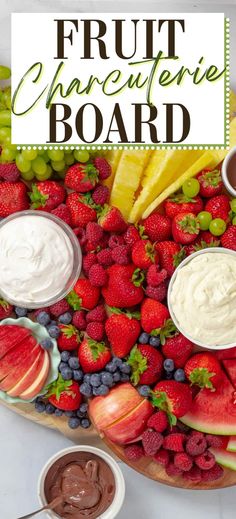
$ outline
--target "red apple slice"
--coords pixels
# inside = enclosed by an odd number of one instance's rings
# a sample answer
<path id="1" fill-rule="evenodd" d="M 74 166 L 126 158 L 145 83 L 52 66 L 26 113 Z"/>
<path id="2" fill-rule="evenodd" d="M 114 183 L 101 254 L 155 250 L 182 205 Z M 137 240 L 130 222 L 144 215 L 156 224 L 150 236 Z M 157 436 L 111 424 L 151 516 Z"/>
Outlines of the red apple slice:
<path id="1" fill-rule="evenodd" d="M 7 391 L 8 391 L 16 385 L 25 375 L 32 366 L 34 364 L 35 360 L 38 356 L 42 350 L 40 346 L 37 343 L 33 349 L 30 348 L 29 351 L 28 355 L 25 359 L 23 363 L 12 366 L 12 368 L 8 375 L 0 382 L 0 390 Z"/>
<path id="2" fill-rule="evenodd" d="M 0 326 L 0 359 L 9 351 L 15 347 L 16 345 L 20 343 L 29 336 L 31 335 L 31 331 L 29 329 L 15 325 L 4 325 Z"/>
<path id="3" fill-rule="evenodd" d="M 117 444 L 123 445 L 131 442 L 141 434 L 144 430 L 146 426 L 147 421 L 153 412 L 153 408 L 148 400 L 143 400 L 142 402 L 125 416 L 118 420 L 113 424 L 109 427 L 104 429 L 103 431 L 106 437 Z"/>
<path id="4" fill-rule="evenodd" d="M 44 351 L 44 362 L 40 372 L 38 376 L 30 386 L 23 392 L 19 395 L 20 398 L 24 400 L 28 400 L 33 398 L 37 396 L 37 395 L 42 389 L 47 379 L 50 367 L 50 359 L 49 355 L 47 351 Z"/>
<path id="5" fill-rule="evenodd" d="M 19 344 L 15 346 L 15 348 L 7 353 L 0 361 L 0 380 L 2 380 L 9 374 L 10 374 L 13 368 L 18 368 L 22 365 L 23 366 L 26 360 L 31 353 L 32 349 L 36 346 L 37 342 L 33 336 L 28 336 L 24 341 Z"/>
<path id="6" fill-rule="evenodd" d="M 43 367 L 44 361 L 44 352 L 40 347 L 40 351 L 36 357 L 34 362 L 25 374 L 18 382 L 17 384 L 13 386 L 10 390 L 7 391 L 8 395 L 12 397 L 17 397 L 21 393 L 22 393 L 30 387 L 38 376 L 41 371 Z"/>

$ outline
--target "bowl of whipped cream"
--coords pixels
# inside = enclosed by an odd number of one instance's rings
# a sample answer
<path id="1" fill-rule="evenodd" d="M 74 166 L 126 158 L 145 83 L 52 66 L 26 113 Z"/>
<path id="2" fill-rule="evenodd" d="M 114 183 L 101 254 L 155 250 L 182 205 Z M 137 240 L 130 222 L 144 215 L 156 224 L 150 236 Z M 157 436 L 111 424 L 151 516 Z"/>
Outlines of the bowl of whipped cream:
<path id="1" fill-rule="evenodd" d="M 32 309 L 45 307 L 53 304 L 66 296 L 73 287 L 81 272 L 82 260 L 82 255 L 79 242 L 72 230 L 64 221 L 52 214 L 43 211 L 28 210 L 15 213 L 4 219 L 0 223 L 0 296 L 15 306 L 20 306 Z"/>
<path id="2" fill-rule="evenodd" d="M 192 254 L 182 261 L 173 274 L 169 284 L 167 300 L 171 317 L 180 332 L 196 345 L 210 349 L 227 349 L 236 346 L 236 251 L 218 247 L 204 249 Z"/>

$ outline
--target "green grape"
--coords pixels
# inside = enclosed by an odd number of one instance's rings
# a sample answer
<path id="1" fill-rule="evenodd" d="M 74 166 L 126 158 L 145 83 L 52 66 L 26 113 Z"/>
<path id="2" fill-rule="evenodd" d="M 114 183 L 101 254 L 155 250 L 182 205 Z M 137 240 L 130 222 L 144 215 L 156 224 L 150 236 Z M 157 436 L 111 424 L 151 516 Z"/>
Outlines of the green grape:
<path id="1" fill-rule="evenodd" d="M 68 150 L 65 149 L 63 150 L 65 155 L 68 154 L 74 153 L 73 152 L 73 150 L 67 149 Z"/>
<path id="2" fill-rule="evenodd" d="M 208 230 L 209 228 L 210 223 L 212 219 L 212 214 L 206 211 L 203 211 L 199 213 L 197 217 L 200 227 L 200 229 L 204 231 L 204 230 Z"/>
<path id="3" fill-rule="evenodd" d="M 90 156 L 87 150 L 75 150 L 74 152 L 74 156 L 77 161 L 80 162 L 84 163 L 88 161 Z"/>
<path id="4" fill-rule="evenodd" d="M 64 169 L 65 170 L 58 171 L 57 174 L 60 178 L 64 180 L 64 179 L 66 175 L 66 170 Z"/>
<path id="5" fill-rule="evenodd" d="M 44 160 L 41 156 L 37 156 L 32 162 L 32 168 L 35 173 L 40 176 L 46 174 L 47 168 L 47 166 Z"/>
<path id="6" fill-rule="evenodd" d="M 47 150 L 48 156 L 51 160 L 52 161 L 62 161 L 64 158 L 64 151 L 62 150 L 54 150 L 56 149 L 50 150 L 49 149 Z"/>
<path id="7" fill-rule="evenodd" d="M 11 138 L 11 129 L 8 127 L 4 127 L 4 126 L 0 128 L 0 142 L 1 144 L 5 144 L 5 139 L 7 138 Z"/>
<path id="8" fill-rule="evenodd" d="M 236 217 L 235 215 L 232 221 L 232 224 L 235 225 L 236 225 Z"/>
<path id="9" fill-rule="evenodd" d="M 49 158 L 46 149 L 42 155 L 41 155 L 43 159 L 44 159 L 46 163 L 48 163 L 50 159 Z"/>
<path id="10" fill-rule="evenodd" d="M 11 111 L 9 110 L 2 110 L 4 111 L 0 111 L 0 125 L 5 126 L 11 126 Z"/>
<path id="11" fill-rule="evenodd" d="M 186 196 L 190 198 L 196 197 L 200 190 L 200 184 L 197 179 L 193 178 L 190 178 L 183 183 L 182 190 L 185 196 Z"/>
<path id="12" fill-rule="evenodd" d="M 46 180 L 50 178 L 52 174 L 52 169 L 50 165 L 46 165 L 46 171 L 42 174 L 36 173 L 36 176 L 37 180 L 42 181 Z"/>
<path id="13" fill-rule="evenodd" d="M 73 153 L 69 153 L 71 154 L 66 154 L 64 158 L 65 162 L 65 164 L 69 166 L 73 164 L 74 164 L 75 160 Z"/>
<path id="14" fill-rule="evenodd" d="M 17 152 L 14 150 L 10 148 L 6 147 L 5 146 L 2 150 L 1 156 L 3 163 L 9 162 L 13 162 L 11 161 L 15 160 Z"/>
<path id="15" fill-rule="evenodd" d="M 209 229 L 211 233 L 215 236 L 219 236 L 223 234 L 225 232 L 226 228 L 226 224 L 224 220 L 220 218 L 215 218 L 210 222 Z"/>
<path id="16" fill-rule="evenodd" d="M 31 168 L 31 162 L 25 159 L 21 154 L 22 153 L 17 153 L 16 158 L 16 164 L 20 172 L 24 173 L 28 172 Z"/>
<path id="17" fill-rule="evenodd" d="M 10 78 L 11 76 L 11 72 L 10 68 L 6 67 L 7 66 L 0 65 L 0 80 L 5 80 Z"/>
<path id="18" fill-rule="evenodd" d="M 35 176 L 35 174 L 33 170 L 31 168 L 29 171 L 25 172 L 21 172 L 21 176 L 24 180 L 29 181 L 33 180 L 33 179 Z"/>
<path id="19" fill-rule="evenodd" d="M 236 213 L 236 199 L 232 199 L 230 203 L 230 208 L 231 206 L 232 211 Z"/>
<path id="20" fill-rule="evenodd" d="M 63 170 L 65 167 L 65 161 L 63 160 L 59 160 L 61 161 L 52 161 L 51 164 L 53 169 L 58 172 Z"/>
<path id="21" fill-rule="evenodd" d="M 37 156 L 37 150 L 29 149 L 31 150 L 22 150 L 22 155 L 26 160 L 30 160 L 30 161 L 34 160 Z"/>
<path id="22" fill-rule="evenodd" d="M 10 87 L 8 87 L 4 89 L 2 95 L 2 101 L 7 109 L 11 110 L 11 91 Z"/>
<path id="23" fill-rule="evenodd" d="M 45 150 L 43 149 L 41 150 L 37 149 L 37 154 L 38 156 L 42 156 L 44 154 Z"/>

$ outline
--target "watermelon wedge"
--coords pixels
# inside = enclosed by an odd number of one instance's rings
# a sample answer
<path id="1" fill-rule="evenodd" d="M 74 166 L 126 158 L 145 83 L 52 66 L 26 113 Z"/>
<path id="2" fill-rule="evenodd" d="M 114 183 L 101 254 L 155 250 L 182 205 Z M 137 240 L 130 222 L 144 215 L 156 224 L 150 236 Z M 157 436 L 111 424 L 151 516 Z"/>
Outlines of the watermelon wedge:
<path id="1" fill-rule="evenodd" d="M 180 419 L 183 423 L 199 431 L 211 434 L 224 435 L 236 435 L 236 394 L 235 389 L 225 374 L 223 372 L 221 384 L 214 393 L 205 388 L 198 393 L 194 399 L 191 409 L 185 416 Z"/>
<path id="2" fill-rule="evenodd" d="M 236 452 L 236 436 L 230 436 L 226 449 L 227 451 L 232 452 Z"/>
<path id="3" fill-rule="evenodd" d="M 226 452 L 228 451 L 224 449 L 210 448 L 209 449 L 214 456 L 215 456 L 216 462 L 223 466 L 232 470 L 236 471 L 236 453 L 230 452 Z"/>
<path id="4" fill-rule="evenodd" d="M 224 368 L 231 382 L 235 389 L 236 389 L 236 359 L 227 359 L 222 361 Z"/>
<path id="5" fill-rule="evenodd" d="M 218 359 L 219 360 L 221 361 L 225 359 L 236 359 L 236 346 L 234 347 L 232 347 L 232 348 L 215 351 L 215 354 Z"/>

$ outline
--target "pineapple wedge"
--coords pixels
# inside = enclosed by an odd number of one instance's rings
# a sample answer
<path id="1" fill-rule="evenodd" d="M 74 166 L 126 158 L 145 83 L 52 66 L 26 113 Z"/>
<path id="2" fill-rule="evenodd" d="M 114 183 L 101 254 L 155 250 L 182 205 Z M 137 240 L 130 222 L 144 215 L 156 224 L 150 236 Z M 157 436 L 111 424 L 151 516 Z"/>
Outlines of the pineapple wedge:
<path id="1" fill-rule="evenodd" d="M 111 190 L 115 176 L 119 161 L 121 157 L 122 151 L 118 150 L 111 150 L 106 153 L 106 158 L 109 163 L 110 163 L 112 170 L 110 177 L 109 177 L 103 181 L 104 186 L 105 185 Z"/>
<path id="2" fill-rule="evenodd" d="M 136 151 L 123 151 L 116 172 L 111 193 L 110 201 L 111 205 L 119 208 L 125 218 L 127 219 L 133 205 L 135 194 L 139 186 L 143 171 L 153 152 L 145 150 L 143 151 L 140 150 Z"/>
<path id="3" fill-rule="evenodd" d="M 162 191 L 172 183 L 174 179 L 181 175 L 186 170 L 203 154 L 203 151 L 198 150 L 194 151 L 190 150 L 172 150 L 168 151 L 164 150 L 159 150 L 154 152 L 144 172 L 142 182 L 142 189 L 131 210 L 128 219 L 131 222 L 135 222 L 139 220 L 143 213 Z"/>
<path id="4" fill-rule="evenodd" d="M 232 91 L 230 91 L 230 117 L 232 118 L 236 116 L 236 94 Z"/>

